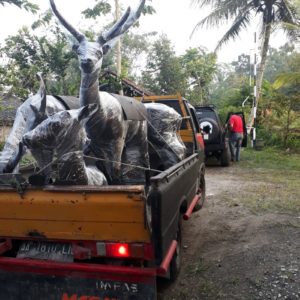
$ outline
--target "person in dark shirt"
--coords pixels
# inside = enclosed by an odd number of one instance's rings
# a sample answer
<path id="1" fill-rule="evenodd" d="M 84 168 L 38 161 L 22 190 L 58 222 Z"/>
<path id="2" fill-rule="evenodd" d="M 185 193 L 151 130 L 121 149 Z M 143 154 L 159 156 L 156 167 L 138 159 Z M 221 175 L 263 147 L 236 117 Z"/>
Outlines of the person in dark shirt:
<path id="1" fill-rule="evenodd" d="M 230 132 L 230 143 L 229 143 L 231 155 L 231 161 L 239 161 L 240 159 L 240 150 L 244 134 L 243 121 L 240 115 L 232 114 L 229 119 L 228 124 Z"/>

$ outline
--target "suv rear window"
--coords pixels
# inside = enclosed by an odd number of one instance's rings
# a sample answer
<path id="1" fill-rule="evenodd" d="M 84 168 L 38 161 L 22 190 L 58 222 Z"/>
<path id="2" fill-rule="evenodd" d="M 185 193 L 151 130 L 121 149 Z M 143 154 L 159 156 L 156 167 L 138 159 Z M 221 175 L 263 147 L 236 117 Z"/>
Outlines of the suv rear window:
<path id="1" fill-rule="evenodd" d="M 208 110 L 199 111 L 197 108 L 196 111 L 197 119 L 200 120 L 204 118 L 210 118 L 215 120 L 216 119 L 216 115 L 214 111 Z"/>

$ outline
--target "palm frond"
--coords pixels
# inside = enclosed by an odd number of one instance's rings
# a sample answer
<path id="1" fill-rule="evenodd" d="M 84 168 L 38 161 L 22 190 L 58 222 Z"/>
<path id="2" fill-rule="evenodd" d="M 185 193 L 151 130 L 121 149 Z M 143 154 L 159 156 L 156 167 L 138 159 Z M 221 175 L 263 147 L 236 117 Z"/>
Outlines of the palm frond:
<path id="1" fill-rule="evenodd" d="M 212 12 L 207 16 L 198 22 L 195 26 L 191 34 L 191 37 L 200 27 L 204 27 L 206 24 L 206 28 L 212 27 L 216 26 L 217 27 L 223 24 L 231 19 L 236 17 L 238 15 L 245 13 L 245 11 L 254 6 L 248 4 L 249 0 L 210 0 L 212 1 L 206 0 L 191 0 L 194 2 L 200 2 L 204 5 L 211 3 L 213 8 Z M 249 1 L 252 3 L 253 0 Z"/>
<path id="2" fill-rule="evenodd" d="M 299 15 L 298 15 L 296 7 L 292 4 L 290 0 L 280 0 L 273 5 L 276 6 L 277 6 L 276 16 L 276 20 L 274 21 L 280 22 L 284 22 L 292 24 L 299 24 Z"/>
<path id="3" fill-rule="evenodd" d="M 294 6 L 287 0 L 281 0 L 280 2 L 275 5 L 277 5 L 277 9 L 275 17 L 275 23 L 279 24 L 280 26 L 291 40 L 295 40 L 299 39 L 300 35 L 300 22 L 299 15 L 295 6 Z"/>
<path id="4" fill-rule="evenodd" d="M 274 88 L 277 89 L 295 84 L 300 84 L 300 72 L 292 72 L 290 73 L 283 73 L 278 75 L 273 85 Z"/>
<path id="5" fill-rule="evenodd" d="M 248 1 L 246 0 L 230 0 L 220 1 L 216 0 L 215 2 L 219 2 L 215 7 L 213 11 L 207 16 L 197 23 L 193 30 L 191 34 L 191 37 L 200 27 L 204 27 L 206 24 L 206 28 L 214 27 L 215 26 L 217 27 L 223 24 L 232 18 L 235 18 L 237 15 L 245 13 L 244 10 L 249 8 L 250 7 L 244 4 Z"/>
<path id="6" fill-rule="evenodd" d="M 251 11 L 247 10 L 249 11 L 244 12 L 244 14 L 238 15 L 234 21 L 230 28 L 224 35 L 218 43 L 216 48 L 215 51 L 216 52 L 225 44 L 230 40 L 232 39 L 234 40 L 239 34 L 241 30 L 241 29 L 246 28 L 249 23 L 250 23 Z"/>

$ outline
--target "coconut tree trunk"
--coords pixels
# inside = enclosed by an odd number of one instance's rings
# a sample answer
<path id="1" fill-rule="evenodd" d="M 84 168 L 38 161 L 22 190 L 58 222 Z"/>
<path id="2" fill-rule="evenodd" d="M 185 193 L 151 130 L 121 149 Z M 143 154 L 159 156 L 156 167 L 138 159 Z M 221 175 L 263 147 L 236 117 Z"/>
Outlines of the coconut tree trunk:
<path id="1" fill-rule="evenodd" d="M 262 46 L 261 53 L 261 60 L 257 76 L 257 90 L 256 107 L 258 107 L 258 105 L 261 95 L 261 91 L 263 79 L 263 77 L 266 65 L 267 55 L 269 47 L 269 44 L 271 32 L 271 23 L 267 23 L 269 24 L 265 24 L 265 28 L 264 33 Z M 252 110 L 251 116 L 250 123 L 249 121 L 248 127 L 252 127 L 253 126 L 254 118 L 254 113 Z"/>

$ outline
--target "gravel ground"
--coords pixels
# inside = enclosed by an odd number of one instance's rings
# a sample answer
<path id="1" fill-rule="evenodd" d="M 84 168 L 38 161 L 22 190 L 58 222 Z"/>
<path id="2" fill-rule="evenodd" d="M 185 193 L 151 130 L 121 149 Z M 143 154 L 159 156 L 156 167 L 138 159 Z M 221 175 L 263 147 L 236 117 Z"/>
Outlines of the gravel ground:
<path id="1" fill-rule="evenodd" d="M 163 300 L 202 299 L 240 299 L 300 299 L 300 221 L 299 208 L 294 211 L 290 208 L 287 210 L 272 206 L 272 197 L 276 198 L 279 192 L 284 188 L 276 182 L 269 181 L 265 183 L 264 176 L 254 179 L 253 170 L 246 170 L 237 164 L 228 168 L 208 167 L 206 172 L 207 190 L 206 204 L 202 210 L 196 213 L 190 221 L 184 224 L 183 237 L 183 262 L 181 272 L 177 280 L 173 284 L 168 285 L 159 281 L 158 290 L 159 299 Z M 294 188 L 291 193 L 284 191 L 282 201 L 293 198 L 293 203 L 300 204 L 298 189 Z M 251 209 L 254 201 L 259 202 L 268 201 L 267 209 L 261 211 Z M 300 176 L 300 172 L 295 172 L 292 176 Z"/>

